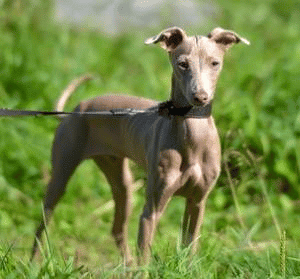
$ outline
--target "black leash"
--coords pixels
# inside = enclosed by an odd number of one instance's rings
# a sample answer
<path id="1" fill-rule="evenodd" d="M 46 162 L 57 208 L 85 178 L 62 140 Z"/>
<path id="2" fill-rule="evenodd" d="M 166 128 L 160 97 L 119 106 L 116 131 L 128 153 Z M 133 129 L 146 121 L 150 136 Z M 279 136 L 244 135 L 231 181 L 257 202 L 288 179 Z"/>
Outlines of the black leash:
<path id="1" fill-rule="evenodd" d="M 52 111 L 42 111 L 24 110 L 4 109 L 0 109 L 0 116 L 6 117 L 25 116 L 44 116 L 48 115 L 55 116 L 74 115 L 87 116 L 111 116 L 120 117 L 134 115 L 140 113 L 144 113 L 152 111 L 155 108 L 157 112 L 157 107 L 156 107 L 146 110 L 127 108 L 125 108 L 106 110 L 99 111 L 81 112 L 72 111 L 74 112 Z"/>
<path id="2" fill-rule="evenodd" d="M 169 118 L 172 116 L 181 116 L 187 118 L 208 118 L 211 114 L 212 108 L 212 104 L 210 103 L 205 106 L 199 107 L 194 107 L 190 106 L 178 108 L 174 106 L 172 101 L 168 101 L 157 104 L 159 105 L 146 109 L 122 108 L 118 108 L 109 110 L 93 111 L 87 111 L 83 112 L 75 111 L 71 112 L 55 111 L 42 111 L 26 110 L 4 109 L 0 109 L 0 117 L 32 116 L 48 116 L 46 115 L 55 116 L 77 115 L 80 116 L 90 116 L 95 117 L 99 116 L 106 117 L 104 116 L 113 117 L 119 117 L 130 116 L 135 115 L 141 113 L 148 113 L 153 112 L 157 113 L 161 116 Z"/>

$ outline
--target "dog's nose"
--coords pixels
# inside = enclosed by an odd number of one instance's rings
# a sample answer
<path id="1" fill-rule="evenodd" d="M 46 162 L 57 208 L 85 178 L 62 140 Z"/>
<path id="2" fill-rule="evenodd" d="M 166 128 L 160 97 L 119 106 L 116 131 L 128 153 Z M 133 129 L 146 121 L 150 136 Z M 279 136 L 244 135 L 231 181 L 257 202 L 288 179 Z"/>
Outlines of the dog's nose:
<path id="1" fill-rule="evenodd" d="M 193 98 L 195 102 L 196 103 L 202 105 L 206 103 L 207 103 L 208 99 L 208 94 L 204 91 L 202 90 L 197 93 L 193 94 Z"/>

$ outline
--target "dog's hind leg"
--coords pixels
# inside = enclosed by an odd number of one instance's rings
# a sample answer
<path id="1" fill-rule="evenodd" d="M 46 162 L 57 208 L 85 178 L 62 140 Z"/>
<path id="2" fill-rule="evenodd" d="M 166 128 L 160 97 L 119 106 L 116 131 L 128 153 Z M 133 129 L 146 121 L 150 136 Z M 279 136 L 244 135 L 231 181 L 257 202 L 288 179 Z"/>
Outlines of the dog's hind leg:
<path id="1" fill-rule="evenodd" d="M 129 167 L 129 162 L 128 158 L 122 158 L 111 156 L 98 155 L 93 158 L 97 164 L 104 173 L 107 179 L 111 186 L 112 190 L 113 197 L 115 204 L 115 208 L 114 221 L 112 229 L 112 233 L 118 247 L 127 265 L 130 265 L 132 261 L 130 250 L 128 244 L 128 221 L 131 211 L 131 203 L 133 187 L 133 180 L 130 168 Z"/>
<path id="2" fill-rule="evenodd" d="M 84 147 L 86 142 L 88 131 L 86 127 L 84 119 L 78 116 L 72 116 L 62 122 L 57 131 L 52 150 L 52 175 L 45 194 L 44 203 L 44 210 L 45 218 L 42 218 L 35 234 L 35 239 L 32 250 L 32 259 L 36 253 L 38 241 L 47 224 L 56 205 L 65 192 L 66 186 L 71 176 L 76 168 L 82 160 Z"/>

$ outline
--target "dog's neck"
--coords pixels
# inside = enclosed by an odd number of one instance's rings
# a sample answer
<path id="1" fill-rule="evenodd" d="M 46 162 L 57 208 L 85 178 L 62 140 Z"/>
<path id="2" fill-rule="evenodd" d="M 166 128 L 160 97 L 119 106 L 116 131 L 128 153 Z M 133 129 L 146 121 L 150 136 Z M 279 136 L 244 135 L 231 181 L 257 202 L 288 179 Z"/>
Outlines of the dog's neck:
<path id="1" fill-rule="evenodd" d="M 188 101 L 184 95 L 176 78 L 174 72 L 172 73 L 171 88 L 171 98 L 169 101 L 163 102 L 159 104 L 158 112 L 160 116 L 165 116 L 163 117 L 171 118 L 171 116 L 178 116 L 186 118 L 207 118 L 211 116 L 212 104 L 211 102 L 204 106 L 192 106 Z"/>

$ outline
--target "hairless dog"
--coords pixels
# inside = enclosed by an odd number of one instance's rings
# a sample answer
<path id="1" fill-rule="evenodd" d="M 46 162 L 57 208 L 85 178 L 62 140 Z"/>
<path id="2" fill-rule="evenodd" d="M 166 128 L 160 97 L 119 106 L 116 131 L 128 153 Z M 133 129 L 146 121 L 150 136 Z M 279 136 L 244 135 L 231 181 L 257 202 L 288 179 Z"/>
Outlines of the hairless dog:
<path id="1" fill-rule="evenodd" d="M 161 105 L 158 112 L 148 109 L 160 105 L 156 102 L 148 99 L 125 96 L 104 96 L 81 102 L 74 111 L 81 112 L 89 112 L 119 108 L 132 108 L 145 109 L 145 113 L 139 113 L 122 117 L 89 117 L 82 115 L 71 115 L 64 118 L 57 130 L 52 151 L 52 176 L 47 189 L 44 202 L 45 219 L 42 220 L 36 232 L 36 237 L 33 249 L 33 256 L 37 247 L 37 243 L 54 208 L 65 191 L 68 180 L 78 165 L 85 159 L 92 158 L 104 173 L 111 186 L 115 205 L 115 212 L 112 233 L 126 263 L 130 263 L 132 259 L 127 240 L 128 219 L 131 211 L 132 185 L 133 180 L 129 165 L 129 158 L 144 167 L 148 174 L 145 204 L 140 219 L 138 237 L 139 263 L 144 264 L 149 261 L 150 249 L 156 226 L 168 203 L 173 195 L 180 195 L 186 198 L 186 206 L 183 221 L 182 241 L 184 245 L 192 245 L 192 251 L 195 251 L 199 230 L 203 220 L 206 201 L 219 176 L 221 152 L 218 133 L 213 118 L 209 112 L 219 74 L 222 68 L 224 54 L 229 47 L 240 42 L 250 44 L 247 40 L 240 37 L 234 32 L 216 28 L 206 36 L 196 36 L 188 37 L 182 29 L 174 27 L 164 30 L 159 34 L 146 40 L 146 44 L 159 44 L 168 52 L 173 71 L 172 77 L 171 100 Z"/>

